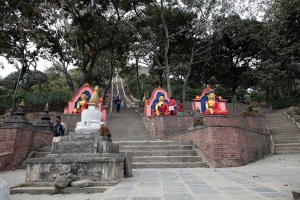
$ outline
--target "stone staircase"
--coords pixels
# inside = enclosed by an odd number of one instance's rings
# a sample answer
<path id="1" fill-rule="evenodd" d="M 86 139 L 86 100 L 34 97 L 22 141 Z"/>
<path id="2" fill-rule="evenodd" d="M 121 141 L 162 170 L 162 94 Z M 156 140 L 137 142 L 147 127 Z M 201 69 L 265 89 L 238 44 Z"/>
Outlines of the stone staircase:
<path id="1" fill-rule="evenodd" d="M 141 140 L 145 141 L 149 140 L 153 140 L 153 139 L 148 130 L 147 130 L 139 113 L 137 113 L 134 109 L 130 109 L 124 108 L 125 109 L 121 109 L 120 113 L 112 112 L 109 118 L 107 125 L 112 135 L 112 139 L 115 141 L 134 140 Z"/>
<path id="2" fill-rule="evenodd" d="M 172 141 L 163 141 L 155 140 L 153 141 L 121 141 L 117 142 L 120 146 L 120 152 L 128 152 L 132 153 L 133 157 L 133 168 L 185 168 L 206 167 L 210 167 L 206 163 L 202 161 L 202 158 L 198 155 L 197 151 L 193 149 L 194 145 L 184 144 L 180 142 Z"/>
<path id="3" fill-rule="evenodd" d="M 193 145 L 174 141 L 154 140 L 146 128 L 140 115 L 133 109 L 124 109 L 117 113 L 112 112 L 107 125 L 111 132 L 113 141 L 119 144 L 120 148 L 120 152 L 128 152 L 133 154 L 133 168 L 183 168 L 208 167 L 208 166 L 198 154 Z"/>
<path id="4" fill-rule="evenodd" d="M 44 158 L 46 155 L 51 153 L 51 146 L 47 146 L 39 148 L 37 151 L 32 151 L 28 154 L 27 159 L 25 159 L 25 162 L 24 160 L 20 167 L 20 169 L 26 169 L 27 167 L 26 161 L 29 158 Z"/>
<path id="5" fill-rule="evenodd" d="M 294 124 L 283 114 L 284 110 L 276 110 L 278 111 L 274 111 L 266 116 L 271 135 L 273 136 L 273 138 L 275 145 L 275 154 L 300 154 L 300 129 Z"/>

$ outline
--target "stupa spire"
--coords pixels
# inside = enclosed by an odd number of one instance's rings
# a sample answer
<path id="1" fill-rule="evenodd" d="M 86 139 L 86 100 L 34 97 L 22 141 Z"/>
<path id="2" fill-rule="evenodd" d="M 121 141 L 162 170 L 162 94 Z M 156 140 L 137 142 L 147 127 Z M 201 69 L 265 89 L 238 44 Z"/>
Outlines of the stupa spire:
<path id="1" fill-rule="evenodd" d="M 98 105 L 99 101 L 99 93 L 98 95 L 99 91 L 99 87 L 97 85 L 94 89 L 94 92 L 88 104 L 91 105 Z"/>

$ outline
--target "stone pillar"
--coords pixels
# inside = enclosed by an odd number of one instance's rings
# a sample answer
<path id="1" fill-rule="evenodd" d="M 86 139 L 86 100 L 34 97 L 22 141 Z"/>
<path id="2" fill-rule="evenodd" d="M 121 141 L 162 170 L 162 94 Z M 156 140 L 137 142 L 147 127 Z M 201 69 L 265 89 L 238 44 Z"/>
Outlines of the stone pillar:
<path id="1" fill-rule="evenodd" d="M 33 125 L 33 129 L 35 130 L 39 130 L 53 132 L 53 125 L 50 120 L 51 120 L 51 117 L 49 115 L 49 110 L 48 103 L 47 103 L 42 115 L 42 117 L 38 120 L 37 124 Z"/>
<path id="2" fill-rule="evenodd" d="M 10 188 L 6 181 L 5 181 L 2 179 L 0 179 L 0 199 L 3 200 L 9 200 L 10 192 Z"/>
<path id="3" fill-rule="evenodd" d="M 24 111 L 25 105 L 24 100 L 21 102 L 18 109 L 10 119 L 4 122 L 4 127 L 9 128 L 21 128 L 32 129 L 32 123 L 28 122 L 27 118 L 26 120 L 26 116 L 25 109 Z"/>

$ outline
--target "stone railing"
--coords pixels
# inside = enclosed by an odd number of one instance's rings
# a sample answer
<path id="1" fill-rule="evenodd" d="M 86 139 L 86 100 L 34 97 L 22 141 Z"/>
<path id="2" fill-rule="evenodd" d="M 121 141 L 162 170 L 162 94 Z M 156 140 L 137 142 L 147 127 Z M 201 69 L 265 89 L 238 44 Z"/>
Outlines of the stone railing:
<path id="1" fill-rule="evenodd" d="M 9 200 L 10 192 L 10 188 L 6 181 L 5 181 L 2 179 L 0 179 L 0 199 L 3 200 Z"/>
<path id="2" fill-rule="evenodd" d="M 282 113 L 295 124 L 296 124 L 296 125 L 300 130 L 300 122 L 297 122 L 294 117 L 290 115 L 285 111 Z"/>

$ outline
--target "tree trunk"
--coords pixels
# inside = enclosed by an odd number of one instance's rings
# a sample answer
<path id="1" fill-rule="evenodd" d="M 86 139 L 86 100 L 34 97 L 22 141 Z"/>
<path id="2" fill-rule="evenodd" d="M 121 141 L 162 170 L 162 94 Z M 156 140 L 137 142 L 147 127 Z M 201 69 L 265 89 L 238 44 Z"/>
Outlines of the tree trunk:
<path id="1" fill-rule="evenodd" d="M 89 62 L 86 62 L 82 71 L 83 74 L 78 86 L 77 87 L 76 91 L 86 83 L 87 83 L 93 71 L 94 65 L 95 67 L 96 59 L 96 55 L 94 55 L 91 60 L 89 68 L 88 66 Z"/>
<path id="2" fill-rule="evenodd" d="M 233 85 L 235 86 L 232 86 L 232 95 L 235 95 L 236 93 L 237 85 Z"/>
<path id="3" fill-rule="evenodd" d="M 106 95 L 108 91 L 111 87 L 112 80 L 114 72 L 111 72 L 109 80 L 107 86 L 106 84 L 106 88 L 104 90 L 103 96 L 102 99 L 103 97 L 103 101 L 104 103 L 106 99 Z"/>
<path id="4" fill-rule="evenodd" d="M 139 78 L 139 73 L 138 64 L 139 60 L 138 55 L 135 54 L 135 59 L 136 61 L 135 66 L 136 74 L 136 78 L 138 89 L 138 99 L 141 99 L 142 97 L 141 92 L 141 88 Z"/>
<path id="5" fill-rule="evenodd" d="M 172 96 L 172 93 L 170 79 L 170 68 L 168 60 L 168 54 L 170 42 L 169 39 L 169 33 L 168 29 L 164 16 L 163 12 L 164 10 L 163 6 L 164 2 L 165 1 L 161 0 L 161 19 L 164 27 L 166 40 L 165 50 L 164 54 L 165 68 L 165 74 L 166 78 L 167 88 L 169 95 L 170 96 Z"/>
<path id="6" fill-rule="evenodd" d="M 182 97 L 182 101 L 185 102 L 186 100 L 186 89 L 187 85 L 191 72 L 191 66 L 188 66 L 188 71 L 184 79 L 183 90 Z"/>
<path id="7" fill-rule="evenodd" d="M 270 91 L 270 86 L 267 86 L 266 91 L 266 101 L 270 101 L 271 94 Z"/>

